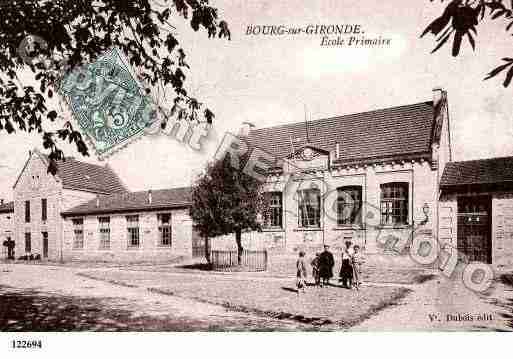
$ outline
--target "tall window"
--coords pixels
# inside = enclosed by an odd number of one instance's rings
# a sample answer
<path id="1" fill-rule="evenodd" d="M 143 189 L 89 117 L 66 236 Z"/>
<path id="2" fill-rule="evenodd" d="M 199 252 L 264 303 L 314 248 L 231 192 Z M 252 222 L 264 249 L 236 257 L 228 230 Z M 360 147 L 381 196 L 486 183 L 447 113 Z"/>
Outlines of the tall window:
<path id="1" fill-rule="evenodd" d="M 137 215 L 128 215 L 130 216 L 126 216 L 127 226 L 128 243 L 128 247 L 139 247 L 140 245 L 139 223 L 139 216 Z"/>
<path id="2" fill-rule="evenodd" d="M 316 228 L 320 227 L 320 223 L 321 197 L 319 189 L 306 189 L 298 191 L 298 204 L 299 222 L 299 226 L 305 228 L 312 227 Z"/>
<path id="3" fill-rule="evenodd" d="M 269 192 L 267 194 L 269 202 L 269 207 L 266 211 L 265 216 L 265 227 L 272 228 L 282 228 L 282 216 L 283 212 L 282 197 L 282 192 Z"/>
<path id="4" fill-rule="evenodd" d="M 110 249 L 110 217 L 100 217 L 98 218 L 99 222 L 100 242 L 100 249 Z"/>
<path id="5" fill-rule="evenodd" d="M 73 224 L 73 230 L 74 234 L 73 241 L 73 249 L 83 249 L 84 245 L 83 221 L 83 219 L 81 218 L 77 218 L 72 220 Z"/>
<path id="6" fill-rule="evenodd" d="M 31 251 L 31 233 L 25 233 L 25 251 L 26 253 L 30 253 Z"/>
<path id="7" fill-rule="evenodd" d="M 408 183 L 402 182 L 393 182 L 391 183 L 386 183 L 381 185 L 381 224 L 387 225 L 402 224 L 408 224 Z"/>
<path id="8" fill-rule="evenodd" d="M 169 213 L 160 213 L 162 214 L 158 214 L 158 219 L 159 241 L 159 245 L 162 246 L 171 246 L 172 242 L 171 229 L 171 214 Z"/>
<path id="9" fill-rule="evenodd" d="M 362 191 L 362 186 L 348 186 L 346 187 L 341 187 L 337 188 L 338 195 L 337 198 L 337 223 L 339 226 L 356 224 L 359 225 L 361 224 Z"/>
<path id="10" fill-rule="evenodd" d="M 25 202 L 25 222 L 28 223 L 30 222 L 30 201 L 28 200 L 26 201 Z"/>
<path id="11" fill-rule="evenodd" d="M 42 199 L 41 200 L 41 205 L 42 211 L 41 213 L 42 217 L 42 221 L 46 221 L 47 219 L 47 200 L 48 199 L 44 198 Z"/>

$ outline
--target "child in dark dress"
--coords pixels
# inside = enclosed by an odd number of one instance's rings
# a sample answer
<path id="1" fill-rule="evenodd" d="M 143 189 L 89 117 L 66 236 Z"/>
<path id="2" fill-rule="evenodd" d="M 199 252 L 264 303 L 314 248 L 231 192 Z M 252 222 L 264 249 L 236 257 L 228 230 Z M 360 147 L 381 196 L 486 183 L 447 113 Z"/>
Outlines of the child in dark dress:
<path id="1" fill-rule="evenodd" d="M 349 289 L 352 287 L 353 279 L 353 249 L 351 248 L 352 244 L 349 240 L 345 243 L 346 247 L 342 252 L 342 263 L 340 271 L 340 281 L 342 282 L 342 286 Z"/>

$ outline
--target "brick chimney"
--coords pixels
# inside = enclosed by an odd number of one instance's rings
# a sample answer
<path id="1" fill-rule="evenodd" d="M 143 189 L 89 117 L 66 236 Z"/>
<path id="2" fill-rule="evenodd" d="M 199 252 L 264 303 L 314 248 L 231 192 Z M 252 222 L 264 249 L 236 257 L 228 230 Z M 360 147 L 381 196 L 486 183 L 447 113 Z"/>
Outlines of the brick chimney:
<path id="1" fill-rule="evenodd" d="M 446 96 L 446 91 L 441 87 L 436 87 L 432 89 L 433 95 L 433 105 L 436 109 L 437 105 L 439 105 L 440 101 L 444 99 Z"/>
<path id="2" fill-rule="evenodd" d="M 239 136 L 242 137 L 247 137 L 251 131 L 254 126 L 255 125 L 249 122 L 245 121 L 241 124 L 241 126 L 239 130 Z"/>
<path id="3" fill-rule="evenodd" d="M 151 188 L 148 192 L 148 203 L 151 204 L 152 204 L 152 192 Z"/>

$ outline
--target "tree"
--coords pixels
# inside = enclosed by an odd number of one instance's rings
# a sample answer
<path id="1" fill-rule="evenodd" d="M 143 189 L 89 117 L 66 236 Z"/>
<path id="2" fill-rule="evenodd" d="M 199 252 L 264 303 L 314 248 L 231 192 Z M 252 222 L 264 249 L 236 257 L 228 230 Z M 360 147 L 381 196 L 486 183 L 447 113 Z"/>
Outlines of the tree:
<path id="1" fill-rule="evenodd" d="M 262 182 L 231 165 L 229 152 L 225 157 L 208 165 L 204 174 L 198 178 L 192 189 L 192 203 L 191 216 L 199 233 L 207 240 L 211 237 L 230 234 L 234 233 L 238 252 L 238 262 L 240 263 L 243 250 L 242 241 L 242 232 L 246 230 L 261 230 L 259 216 L 266 207 L 266 200 L 264 195 Z M 210 254 L 207 253 L 207 261 Z"/>
<path id="2" fill-rule="evenodd" d="M 59 110 L 46 99 L 52 98 L 59 80 L 64 73 L 93 60 L 111 47 L 119 47 L 126 55 L 131 65 L 137 67 L 147 93 L 157 86 L 164 91 L 173 93 L 172 110 L 180 110 L 180 118 L 196 120 L 199 111 L 203 111 L 208 122 L 212 122 L 213 113 L 185 91 L 184 84 L 189 66 L 186 61 L 186 54 L 180 46 L 171 19 L 190 19 L 190 25 L 194 31 L 205 30 L 210 38 L 231 36 L 226 22 L 219 19 L 217 9 L 208 5 L 208 0 L 19 0 L 14 1 L 2 1 L 0 19 L 0 130 L 11 134 L 16 130 L 41 133 L 43 141 L 43 147 L 49 151 L 50 164 L 49 172 L 56 174 L 56 160 L 64 159 L 63 152 L 57 146 L 59 140 L 75 144 L 79 153 L 87 157 L 88 150 L 79 131 L 75 130 L 69 122 L 64 123 L 63 128 L 55 132 L 45 131 L 44 124 L 49 121 L 55 121 Z M 23 83 L 24 79 L 17 75 L 22 71 L 32 76 L 29 82 Z"/>
<path id="3" fill-rule="evenodd" d="M 432 54 L 446 44 L 452 36 L 452 56 L 458 56 L 465 37 L 474 51 L 476 47 L 477 27 L 490 20 L 502 20 L 505 24 L 505 33 L 511 33 L 513 29 L 513 0 L 451 0 L 445 8 L 441 16 L 437 18 L 428 25 L 421 35 L 422 37 L 429 33 L 433 34 L 436 38 L 437 46 L 432 50 Z M 488 73 L 484 80 L 488 80 L 502 72 L 506 73 L 503 83 L 503 87 L 508 87 L 513 79 L 513 58 L 509 57 L 502 58 L 503 63 Z"/>

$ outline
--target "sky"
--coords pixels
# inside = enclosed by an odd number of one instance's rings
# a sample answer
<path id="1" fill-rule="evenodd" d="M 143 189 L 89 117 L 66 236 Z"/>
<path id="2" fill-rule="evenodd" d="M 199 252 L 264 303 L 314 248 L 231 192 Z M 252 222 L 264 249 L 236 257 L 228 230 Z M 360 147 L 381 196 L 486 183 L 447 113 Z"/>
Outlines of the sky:
<path id="1" fill-rule="evenodd" d="M 483 82 L 486 73 L 501 63 L 500 58 L 511 56 L 510 38 L 499 20 L 485 22 L 478 29 L 477 47 L 474 53 L 466 41 L 458 58 L 451 57 L 449 45 L 434 54 L 429 54 L 436 44 L 433 37 L 418 38 L 421 32 L 443 9 L 444 4 L 427 0 L 405 1 L 351 0 L 299 1 L 211 0 L 230 27 L 232 39 L 208 39 L 206 32 L 194 32 L 183 19 L 175 19 L 178 37 L 187 54 L 190 70 L 185 88 L 215 112 L 214 126 L 201 151 L 195 151 L 174 138 L 163 135 L 145 136 L 103 161 L 98 161 L 91 147 L 91 157 L 84 158 L 71 147 L 63 146 L 67 155 L 93 163 L 110 164 L 130 190 L 156 189 L 190 185 L 193 179 L 211 159 L 220 140 L 226 131 L 237 132 L 242 122 L 248 121 L 259 127 L 303 121 L 306 107 L 309 120 L 432 100 L 432 88 L 443 87 L 448 93 L 453 160 L 462 160 L 513 155 L 513 103 L 510 99 L 513 88 L 503 89 L 501 77 Z M 359 24 L 367 37 L 391 38 L 391 46 L 374 48 L 320 47 L 322 35 L 272 36 L 247 36 L 246 32 L 248 25 L 268 25 L 305 26 L 311 24 Z M 31 150 L 36 147 L 42 149 L 40 136 L 20 132 L 12 136 L 0 131 L 0 198 L 12 199 L 12 187 Z"/>

